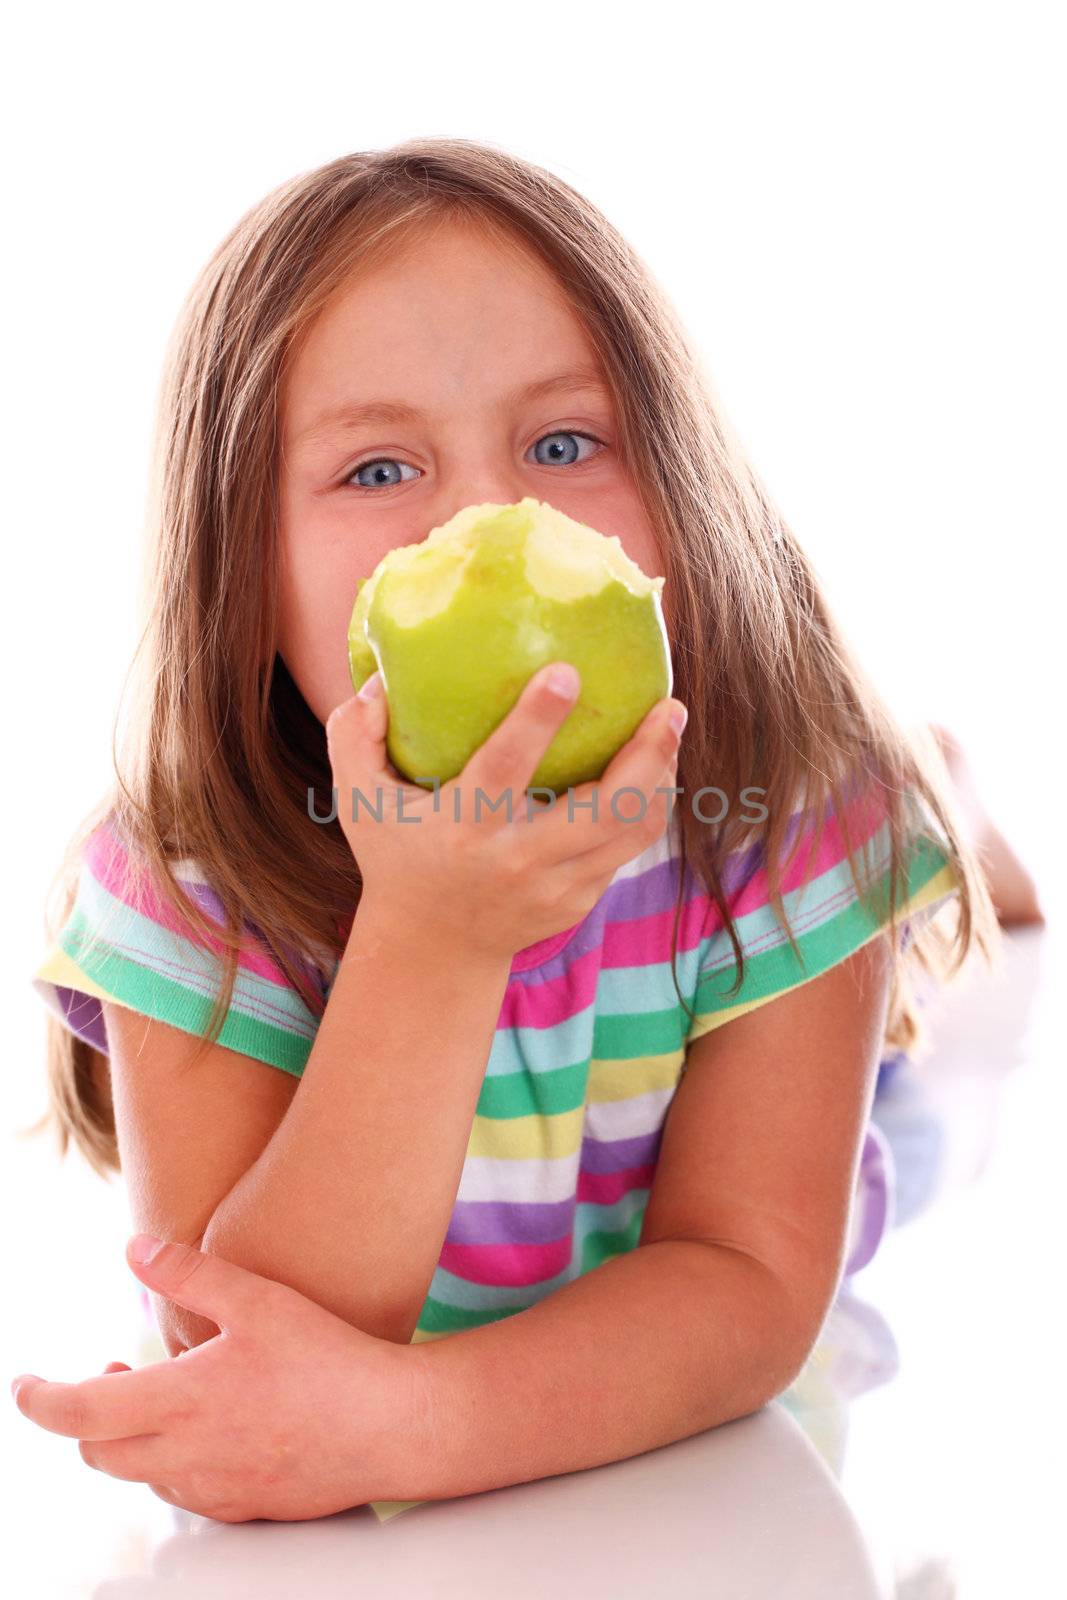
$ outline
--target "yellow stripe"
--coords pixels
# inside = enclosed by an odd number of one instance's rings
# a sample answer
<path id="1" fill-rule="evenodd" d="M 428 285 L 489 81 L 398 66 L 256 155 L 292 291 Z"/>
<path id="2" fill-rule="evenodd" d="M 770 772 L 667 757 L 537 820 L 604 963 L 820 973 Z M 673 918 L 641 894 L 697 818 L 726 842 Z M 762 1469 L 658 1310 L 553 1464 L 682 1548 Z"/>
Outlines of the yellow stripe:
<path id="1" fill-rule="evenodd" d="M 914 912 L 958 887 L 957 879 L 950 862 L 945 864 L 925 885 L 906 901 L 898 913 L 898 919 L 903 918 L 905 914 Z M 799 983 L 727 1009 L 707 1015 L 696 1023 L 690 1038 L 690 1044 L 711 1031 L 810 980 L 802 979 Z M 884 929 L 880 928 L 873 931 L 863 944 L 868 942 Z"/>
<path id="2" fill-rule="evenodd" d="M 31 980 L 40 980 L 83 992 L 102 1000 L 114 1000 L 114 996 L 88 976 L 57 943 L 33 974 Z"/>
<path id="3" fill-rule="evenodd" d="M 378 1501 L 369 1503 L 381 1522 L 385 1522 L 396 1515 L 426 1502 L 414 1501 Z"/>
<path id="4" fill-rule="evenodd" d="M 676 1086 L 685 1049 L 680 1047 L 670 1052 L 637 1057 L 623 1061 L 595 1058 L 591 1061 L 586 1099 L 588 1104 L 600 1104 L 626 1100 L 640 1095 Z"/>
<path id="5" fill-rule="evenodd" d="M 502 1119 L 475 1115 L 467 1153 L 471 1155 L 516 1160 L 550 1160 L 570 1157 L 581 1147 L 587 1106 L 625 1101 L 647 1093 L 677 1086 L 684 1057 L 683 1048 L 666 1054 L 632 1058 L 624 1062 L 600 1059 L 591 1060 L 586 1102 L 567 1111 Z"/>
<path id="6" fill-rule="evenodd" d="M 906 904 L 905 911 L 915 911 L 941 896 L 951 892 L 959 887 L 958 881 L 951 862 L 947 862 Z"/>
<path id="7" fill-rule="evenodd" d="M 569 1111 L 544 1116 L 538 1113 L 510 1119 L 495 1119 L 478 1116 L 474 1119 L 468 1147 L 469 1155 L 520 1160 L 554 1160 L 570 1156 L 580 1148 L 585 1110 L 584 1104 Z"/>

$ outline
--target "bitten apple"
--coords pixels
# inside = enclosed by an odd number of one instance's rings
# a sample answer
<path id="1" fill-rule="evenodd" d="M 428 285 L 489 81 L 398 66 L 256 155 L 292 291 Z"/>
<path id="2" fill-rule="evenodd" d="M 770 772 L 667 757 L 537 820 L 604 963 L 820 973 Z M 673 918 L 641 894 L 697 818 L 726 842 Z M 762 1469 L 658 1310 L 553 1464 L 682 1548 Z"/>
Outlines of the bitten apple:
<path id="1" fill-rule="evenodd" d="M 662 607 L 663 577 L 648 577 L 624 551 L 618 536 L 608 536 L 529 496 L 516 503 L 469 505 L 418 543 L 394 548 L 359 585 L 347 635 L 351 676 L 356 690 L 377 669 L 381 672 L 389 713 L 387 748 L 391 762 L 406 779 L 431 787 L 430 779 L 452 779 L 512 708 L 532 674 L 551 661 L 570 661 L 582 677 L 579 697 L 535 770 L 530 783 L 562 795 L 568 787 L 596 780 L 654 704 L 672 691 L 672 666 Z"/>

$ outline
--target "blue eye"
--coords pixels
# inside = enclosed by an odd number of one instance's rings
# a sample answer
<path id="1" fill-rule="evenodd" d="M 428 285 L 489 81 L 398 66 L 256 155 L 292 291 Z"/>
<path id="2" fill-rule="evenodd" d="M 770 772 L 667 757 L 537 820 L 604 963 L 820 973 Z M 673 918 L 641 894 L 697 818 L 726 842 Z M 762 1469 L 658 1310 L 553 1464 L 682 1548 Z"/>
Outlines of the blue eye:
<path id="1" fill-rule="evenodd" d="M 393 458 L 378 458 L 362 463 L 354 468 L 349 476 L 353 478 L 356 474 L 372 468 L 384 470 L 394 467 L 401 468 L 406 465 Z M 379 489 L 394 487 L 397 482 L 410 480 L 398 479 L 372 485 L 362 484 L 352 484 L 346 479 L 346 485 L 360 488 L 370 492 L 375 492 Z M 408 470 L 413 472 L 416 470 L 409 467 Z"/>
<path id="2" fill-rule="evenodd" d="M 569 430 L 558 430 L 545 435 L 535 443 L 534 450 L 547 439 L 583 439 L 600 447 L 601 442 L 590 435 Z M 570 465 L 575 463 L 574 457 L 562 462 L 557 455 L 540 464 L 554 465 L 559 464 Z M 591 459 L 587 455 L 586 459 Z"/>
<path id="3" fill-rule="evenodd" d="M 567 446 L 554 445 L 551 449 L 557 453 L 548 459 L 538 460 L 537 465 L 581 465 L 596 455 L 603 446 L 603 442 L 591 435 L 573 430 L 557 430 L 540 437 L 533 447 L 535 451 L 546 440 L 583 440 L 597 446 L 598 450 L 579 460 L 574 455 L 566 456 Z M 345 486 L 359 489 L 370 494 L 397 486 L 400 482 L 413 480 L 398 477 L 389 481 L 373 483 L 353 483 L 349 481 L 360 473 L 373 469 L 379 473 L 395 468 L 414 473 L 418 471 L 395 458 L 371 458 L 355 466 L 344 481 Z M 560 458 L 561 449 L 566 459 Z"/>

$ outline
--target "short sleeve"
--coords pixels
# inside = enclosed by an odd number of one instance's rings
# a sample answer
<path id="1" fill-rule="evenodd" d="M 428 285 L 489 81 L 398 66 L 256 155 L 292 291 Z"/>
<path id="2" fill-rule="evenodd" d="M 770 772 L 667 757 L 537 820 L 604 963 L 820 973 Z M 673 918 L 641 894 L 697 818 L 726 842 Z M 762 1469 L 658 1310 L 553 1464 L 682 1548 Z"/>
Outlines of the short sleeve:
<path id="1" fill-rule="evenodd" d="M 712 906 L 701 945 L 687 1043 L 823 973 L 848 958 L 889 923 L 890 823 L 872 788 L 854 789 L 847 801 L 846 822 L 861 885 L 876 887 L 875 902 L 886 909 L 883 916 L 860 899 L 851 873 L 839 814 L 828 815 L 816 850 L 816 824 L 801 824 L 802 813 L 795 813 L 786 846 L 786 865 L 781 877 L 782 902 L 799 954 L 793 950 L 771 904 L 765 855 L 759 843 L 727 861 L 723 889 L 744 957 L 743 983 L 730 994 L 738 973 L 735 952 L 719 911 Z M 946 841 L 918 794 L 907 795 L 906 888 L 898 899 L 897 914 L 902 945 L 960 891 Z"/>
<path id="2" fill-rule="evenodd" d="M 109 1052 L 101 1003 L 108 1000 L 202 1037 L 222 987 L 223 957 L 193 939 L 191 928 L 181 922 L 143 874 L 135 871 L 128 852 L 108 819 L 89 835 L 80 863 L 74 900 L 58 934 L 29 981 L 63 1026 L 103 1054 Z M 319 1021 L 289 980 L 264 940 L 247 923 L 233 993 L 216 1042 L 298 1076 L 303 1072 Z M 212 921 L 225 925 L 221 903 L 192 860 L 174 864 L 180 886 Z"/>

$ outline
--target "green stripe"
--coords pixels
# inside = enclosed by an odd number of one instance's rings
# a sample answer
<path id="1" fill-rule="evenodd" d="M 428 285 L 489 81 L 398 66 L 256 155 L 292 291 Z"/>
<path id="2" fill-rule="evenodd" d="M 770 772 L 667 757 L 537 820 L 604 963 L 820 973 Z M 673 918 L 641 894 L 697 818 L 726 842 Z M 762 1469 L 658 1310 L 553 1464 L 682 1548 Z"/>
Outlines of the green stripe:
<path id="1" fill-rule="evenodd" d="M 81 915 L 104 947 L 147 969 L 155 970 L 195 992 L 204 992 L 217 982 L 222 957 L 194 941 L 191 928 L 187 935 L 158 923 L 116 898 L 86 870 L 80 882 L 74 921 L 81 928 Z M 275 1026 L 288 1028 L 292 1017 L 292 1031 L 306 1036 L 314 1032 L 314 1020 L 307 1006 L 284 979 L 280 982 L 240 965 L 234 995 L 234 1009 L 269 1019 Z"/>
<path id="2" fill-rule="evenodd" d="M 676 999 L 668 1008 L 642 1014 L 597 1015 L 594 1021 L 592 1055 L 599 1060 L 626 1060 L 652 1055 L 668 1054 L 681 1048 L 684 1042 L 683 1020 L 687 1022 Z"/>
<path id="3" fill-rule="evenodd" d="M 502 1320 L 527 1308 L 520 1305 L 503 1309 L 473 1310 L 452 1306 L 428 1296 L 417 1322 L 418 1329 L 427 1333 L 452 1333 Z"/>
<path id="4" fill-rule="evenodd" d="M 635 1198 L 639 1203 L 626 1225 L 618 1230 L 592 1230 L 581 1239 L 579 1257 L 581 1263 L 579 1277 L 614 1257 L 628 1253 L 637 1246 L 649 1197 L 649 1190 L 631 1191 L 627 1198 Z M 529 1307 L 521 1304 L 491 1308 L 473 1308 L 454 1305 L 428 1295 L 419 1316 L 417 1326 L 421 1331 L 431 1333 L 454 1332 L 503 1320 Z M 524 1285 L 521 1292 L 528 1293 L 537 1289 L 537 1285 Z M 472 1291 L 490 1286 L 470 1284 Z"/>
<path id="5" fill-rule="evenodd" d="M 858 898 L 815 928 L 796 936 L 800 954 L 800 961 L 786 941 L 758 955 L 745 955 L 744 983 L 734 995 L 725 993 L 736 978 L 736 961 L 704 975 L 698 984 L 694 1009 L 700 1018 L 772 995 L 818 975 L 861 946 L 888 921 L 888 888 L 890 875 L 887 869 L 878 883 L 876 905 L 882 905 L 886 915 L 877 916 Z M 947 858 L 934 841 L 920 839 L 907 876 L 907 888 L 900 914 L 931 878 L 943 867 Z"/>
<path id="6" fill-rule="evenodd" d="M 83 971 L 117 1001 L 143 1014 L 203 1038 L 213 1007 L 211 998 L 196 993 L 153 970 L 148 970 L 107 949 L 102 943 L 85 938 L 87 927 L 82 917 L 72 914 L 57 943 Z M 217 1043 L 301 1077 L 314 1040 L 297 1036 L 282 1028 L 230 1009 L 223 1020 Z"/>
<path id="7" fill-rule="evenodd" d="M 479 1097 L 476 1113 L 487 1118 L 502 1120 L 538 1114 L 551 1115 L 572 1111 L 584 1103 L 590 1062 L 588 1056 L 584 1061 L 534 1074 L 522 1067 L 518 1071 L 485 1079 Z"/>
<path id="8" fill-rule="evenodd" d="M 634 1213 L 628 1224 L 622 1230 L 604 1231 L 592 1231 L 582 1240 L 581 1261 L 581 1273 L 583 1274 L 596 1268 L 612 1257 L 627 1253 L 637 1246 L 643 1220 L 647 1206 L 649 1191 L 643 1191 L 643 1203 Z"/>

